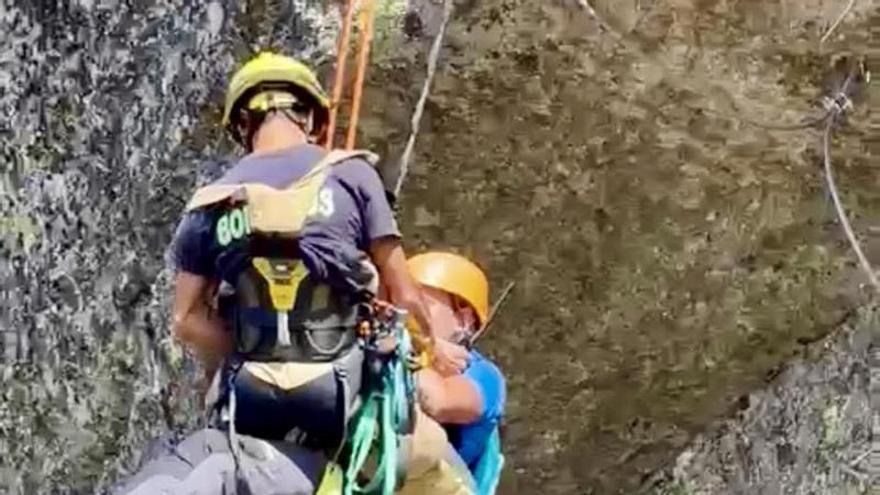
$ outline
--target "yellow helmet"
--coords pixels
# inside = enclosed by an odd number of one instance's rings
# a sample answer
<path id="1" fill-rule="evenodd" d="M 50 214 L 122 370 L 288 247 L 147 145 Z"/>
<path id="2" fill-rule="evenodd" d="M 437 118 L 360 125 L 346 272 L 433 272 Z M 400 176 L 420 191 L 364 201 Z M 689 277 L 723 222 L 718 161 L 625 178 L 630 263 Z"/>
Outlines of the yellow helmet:
<path id="1" fill-rule="evenodd" d="M 237 130 L 232 126 L 235 115 L 246 100 L 254 96 L 254 92 L 264 86 L 270 86 L 276 89 L 286 86 L 300 89 L 317 103 L 314 114 L 316 134 L 321 134 L 329 119 L 330 102 L 315 73 L 303 63 L 287 56 L 268 52 L 262 52 L 249 61 L 234 74 L 227 88 L 222 124 L 237 137 Z"/>
<path id="2" fill-rule="evenodd" d="M 484 273 L 477 265 L 466 258 L 452 253 L 435 251 L 421 254 L 411 257 L 408 261 L 409 269 L 416 281 L 422 285 L 445 291 L 460 298 L 469 304 L 477 314 L 480 326 L 484 325 L 488 316 L 489 298 L 489 287 L 487 278 Z"/>

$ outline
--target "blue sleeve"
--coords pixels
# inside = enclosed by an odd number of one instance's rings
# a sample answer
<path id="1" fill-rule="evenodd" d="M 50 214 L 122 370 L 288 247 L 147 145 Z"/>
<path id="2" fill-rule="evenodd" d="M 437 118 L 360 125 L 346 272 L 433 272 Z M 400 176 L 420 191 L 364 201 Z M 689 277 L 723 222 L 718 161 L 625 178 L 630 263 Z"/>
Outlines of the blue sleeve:
<path id="1" fill-rule="evenodd" d="M 214 276 L 214 261 L 211 255 L 211 249 L 213 238 L 213 217 L 209 212 L 198 211 L 185 214 L 178 226 L 167 253 L 167 260 L 175 271 L 183 271 L 210 278 Z"/>
<path id="2" fill-rule="evenodd" d="M 364 180 L 362 184 L 362 191 L 364 202 L 361 208 L 368 238 L 370 242 L 387 237 L 401 238 L 401 234 L 395 218 L 383 185 L 377 171 L 370 166 L 364 173 Z"/>
<path id="3" fill-rule="evenodd" d="M 347 183 L 353 192 L 359 215 L 362 221 L 364 233 L 364 239 L 367 245 L 378 239 L 386 237 L 402 237 L 399 228 L 379 174 L 373 166 L 361 159 L 353 159 L 339 165 L 334 169 L 338 179 Z"/>
<path id="4" fill-rule="evenodd" d="M 476 384 L 483 398 L 484 409 L 481 416 L 481 420 L 498 420 L 503 416 L 506 399 L 506 384 L 502 374 L 495 364 L 475 351 L 471 351 L 471 359 L 470 364 L 463 375 Z"/>

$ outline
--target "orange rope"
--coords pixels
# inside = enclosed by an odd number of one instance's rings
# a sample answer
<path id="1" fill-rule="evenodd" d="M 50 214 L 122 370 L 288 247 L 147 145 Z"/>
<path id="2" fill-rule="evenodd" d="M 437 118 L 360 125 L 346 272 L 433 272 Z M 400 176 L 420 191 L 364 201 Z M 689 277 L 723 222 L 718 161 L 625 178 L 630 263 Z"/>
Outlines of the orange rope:
<path id="1" fill-rule="evenodd" d="M 366 0 L 361 12 L 360 20 L 360 25 L 362 32 L 360 43 L 355 84 L 353 91 L 351 112 L 346 143 L 346 149 L 350 150 L 354 148 L 364 83 L 366 69 L 369 58 L 370 47 L 373 35 L 373 25 L 375 0 Z"/>
<path id="2" fill-rule="evenodd" d="M 337 53 L 336 70 L 333 87 L 330 113 L 327 125 L 327 130 L 325 144 L 325 148 L 330 149 L 333 145 L 338 107 L 341 100 L 346 62 L 354 10 L 355 0 L 347 0 L 344 16 L 342 28 L 337 48 Z"/>

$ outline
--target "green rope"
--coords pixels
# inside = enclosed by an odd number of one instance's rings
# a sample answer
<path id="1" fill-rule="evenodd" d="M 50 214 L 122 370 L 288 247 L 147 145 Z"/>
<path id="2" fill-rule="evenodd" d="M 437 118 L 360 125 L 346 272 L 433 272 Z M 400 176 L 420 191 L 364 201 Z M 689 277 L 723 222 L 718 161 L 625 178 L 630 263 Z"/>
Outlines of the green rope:
<path id="1" fill-rule="evenodd" d="M 393 334 L 397 343 L 395 349 L 390 355 L 382 357 L 382 366 L 378 376 L 367 376 L 368 385 L 372 390 L 366 390 L 366 399 L 352 421 L 353 431 L 350 437 L 351 449 L 343 480 L 343 495 L 392 495 L 397 487 L 397 471 L 399 452 L 399 439 L 410 420 L 410 407 L 414 399 L 415 387 L 413 374 L 406 363 L 412 350 L 410 338 L 404 324 L 406 313 L 398 309 L 389 325 L 376 334 L 382 337 Z M 377 450 L 378 462 L 375 474 L 365 485 L 361 485 L 357 479 L 375 446 Z M 368 344 L 367 352 L 377 352 L 376 347 Z"/>

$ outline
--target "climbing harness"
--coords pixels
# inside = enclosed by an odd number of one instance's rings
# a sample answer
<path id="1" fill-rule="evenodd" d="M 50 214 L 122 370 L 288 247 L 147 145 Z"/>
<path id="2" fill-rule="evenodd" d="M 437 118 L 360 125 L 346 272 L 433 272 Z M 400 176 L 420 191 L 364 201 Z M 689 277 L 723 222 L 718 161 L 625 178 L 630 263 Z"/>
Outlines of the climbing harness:
<path id="1" fill-rule="evenodd" d="M 220 418 L 226 421 L 228 426 L 227 434 L 234 465 L 234 470 L 237 488 L 246 481 L 241 472 L 241 463 L 242 455 L 235 423 L 237 408 L 237 400 L 235 392 L 234 380 L 235 370 L 228 375 L 227 387 L 228 399 L 228 407 L 225 417 Z"/>
<path id="2" fill-rule="evenodd" d="M 218 310 L 228 317 L 235 346 L 215 383 L 223 385 L 209 412 L 209 420 L 227 428 L 230 447 L 235 465 L 235 479 L 246 491 L 246 477 L 242 476 L 240 435 L 289 440 L 308 448 L 326 449 L 342 443 L 355 401 L 349 391 L 360 390 L 361 351 L 358 345 L 358 327 L 369 310 L 372 291 L 368 286 L 351 286 L 349 295 L 310 275 L 296 244 L 308 214 L 333 166 L 355 157 L 372 163 L 376 158 L 369 152 L 333 150 L 325 155 L 304 175 L 284 189 L 276 189 L 258 181 L 233 184 L 212 183 L 195 191 L 187 205 L 187 212 L 211 207 L 222 213 L 213 231 L 220 246 L 237 243 L 243 255 L 240 273 L 228 284 L 233 290 L 218 301 Z M 261 413 L 273 417 L 271 422 L 252 414 L 254 403 L 274 411 L 307 401 L 310 405 L 299 407 L 298 414 Z M 373 271 L 362 264 L 352 264 L 352 280 Z"/>
<path id="3" fill-rule="evenodd" d="M 407 311 L 386 305 L 384 314 L 374 319 L 373 325 L 362 329 L 361 336 L 366 358 L 366 374 L 362 391 L 363 402 L 349 426 L 348 453 L 341 467 L 332 462 L 318 493 L 331 493 L 328 486 L 341 486 L 342 495 L 369 494 L 392 495 L 406 477 L 400 452 L 400 437 L 412 433 L 415 416 L 415 382 L 413 362 L 414 351 L 406 323 Z M 374 475 L 362 483 L 365 466 L 372 452 L 376 452 Z"/>
<path id="4" fill-rule="evenodd" d="M 372 41 L 375 12 L 375 0 L 364 0 L 359 14 L 359 28 L 361 32 L 351 106 L 345 144 L 345 149 L 354 149 L 366 71 Z M 334 146 L 335 130 L 340 102 L 341 103 L 352 23 L 354 15 L 355 0 L 347 0 L 343 17 L 343 22 L 337 46 L 337 56 L 328 129 L 324 145 L 328 150 Z"/>

